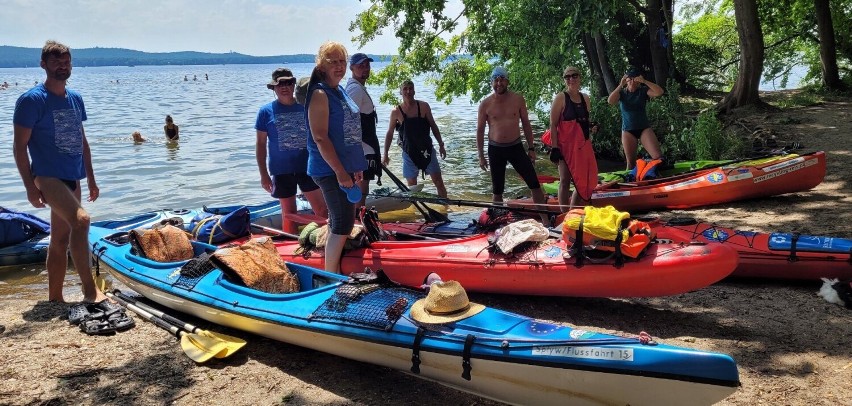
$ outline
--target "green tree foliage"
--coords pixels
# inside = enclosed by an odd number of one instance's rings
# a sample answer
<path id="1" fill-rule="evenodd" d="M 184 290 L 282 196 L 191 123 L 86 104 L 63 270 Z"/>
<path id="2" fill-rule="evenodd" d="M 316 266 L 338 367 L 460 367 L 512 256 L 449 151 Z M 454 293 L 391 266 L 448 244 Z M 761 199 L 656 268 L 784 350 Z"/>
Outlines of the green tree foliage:
<path id="1" fill-rule="evenodd" d="M 686 77 L 686 83 L 694 88 L 712 91 L 723 91 L 729 89 L 736 78 L 737 63 L 733 63 L 739 56 L 739 45 L 733 16 L 726 13 L 708 13 L 691 22 L 684 24 L 679 28 L 678 33 L 674 38 L 677 64 Z"/>
<path id="2" fill-rule="evenodd" d="M 386 91 L 381 96 L 382 103 L 397 103 L 398 85 L 405 79 L 420 76 L 434 86 L 439 100 L 449 101 L 460 95 L 470 95 L 475 102 L 491 92 L 489 75 L 495 65 L 505 65 L 510 73 L 510 87 L 525 96 L 529 108 L 545 123 L 553 95 L 564 89 L 561 73 L 566 65 L 575 65 L 585 72 L 583 84 L 592 90 L 592 116 L 604 126 L 595 140 L 596 150 L 606 155 L 620 154 L 620 119 L 617 106 L 608 106 L 598 93 L 602 87 L 601 77 L 588 74 L 610 72 L 618 78 L 627 66 L 639 64 L 648 70 L 647 42 L 657 31 L 646 28 L 650 0 L 461 0 L 461 9 L 450 9 L 446 0 L 371 0 L 370 7 L 356 16 L 350 27 L 358 44 L 364 46 L 382 32 L 391 32 L 401 41 L 397 56 L 392 58 L 388 66 L 370 78 L 371 82 L 385 85 Z M 734 5 L 738 0 L 663 0 L 664 10 L 675 9 L 682 20 L 675 26 L 672 39 L 674 64 L 682 75 L 677 75 L 688 90 L 729 91 L 737 80 L 741 45 L 735 21 Z M 791 67 L 801 62 L 808 64 L 815 82 L 819 74 L 819 55 L 813 13 L 813 0 L 792 0 L 788 2 L 757 1 L 765 55 L 763 78 L 786 84 Z M 686 113 L 680 101 L 680 87 L 669 82 L 666 94 L 648 105 L 654 127 L 661 136 L 667 155 L 679 158 L 719 158 L 733 154 L 739 144 L 722 136 L 721 125 L 709 110 L 697 115 Z M 852 0 L 830 0 L 836 29 L 839 65 L 848 75 L 852 53 L 851 31 L 844 29 L 852 24 Z"/>

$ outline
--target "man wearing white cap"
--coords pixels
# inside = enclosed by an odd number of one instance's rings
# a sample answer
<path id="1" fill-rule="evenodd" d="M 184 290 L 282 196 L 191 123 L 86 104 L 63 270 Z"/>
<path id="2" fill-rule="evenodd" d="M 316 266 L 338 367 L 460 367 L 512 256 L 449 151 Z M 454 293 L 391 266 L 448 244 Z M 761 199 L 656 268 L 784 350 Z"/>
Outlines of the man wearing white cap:
<path id="1" fill-rule="evenodd" d="M 492 198 L 494 202 L 502 202 L 505 183 L 505 171 L 509 162 L 531 190 L 533 201 L 540 204 L 547 202 L 541 189 L 533 163 L 536 157 L 532 130 L 524 97 L 508 89 L 508 72 L 504 67 L 498 66 L 492 71 L 491 82 L 494 92 L 483 100 L 478 109 L 477 130 L 477 147 L 480 167 L 484 170 L 490 169 L 492 181 Z M 488 155 L 486 160 L 484 147 L 485 127 L 487 123 L 488 129 Z M 520 134 L 522 126 L 527 146 L 525 151 Z M 541 214 L 542 222 L 548 226 L 549 220 L 546 214 Z"/>
<path id="2" fill-rule="evenodd" d="M 362 144 L 368 167 L 363 173 L 363 179 L 359 183 L 362 193 L 362 197 L 359 203 L 355 205 L 356 212 L 364 203 L 369 190 L 369 181 L 378 177 L 378 184 L 381 185 L 381 170 L 379 166 L 379 143 L 376 132 L 377 117 L 374 104 L 365 86 L 371 72 L 370 62 L 375 60 L 363 53 L 355 53 L 350 58 L 350 68 L 352 76 L 348 81 L 345 88 L 347 93 L 357 105 L 360 111 L 362 135 Z"/>

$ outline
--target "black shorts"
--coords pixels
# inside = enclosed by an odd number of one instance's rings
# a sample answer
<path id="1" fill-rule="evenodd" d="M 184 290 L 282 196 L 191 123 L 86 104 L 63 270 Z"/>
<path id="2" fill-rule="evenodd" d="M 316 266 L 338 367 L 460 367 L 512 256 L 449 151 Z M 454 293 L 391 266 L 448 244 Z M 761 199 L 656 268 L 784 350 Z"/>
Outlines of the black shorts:
<path id="1" fill-rule="evenodd" d="M 363 171 L 363 178 L 369 181 L 381 176 L 381 169 L 379 165 L 381 160 L 380 154 L 366 154 L 365 157 L 367 161 L 367 169 Z"/>
<path id="2" fill-rule="evenodd" d="M 296 195 L 297 185 L 303 193 L 312 191 L 318 189 L 317 185 L 310 176 L 305 173 L 300 173 L 296 174 L 291 174 L 273 175 L 272 178 L 273 184 L 271 196 L 275 198 L 288 198 Z"/>
<path id="3" fill-rule="evenodd" d="M 638 129 L 622 130 L 634 136 L 637 140 L 641 139 L 641 136 L 645 128 L 646 130 L 648 127 L 640 129 Z"/>
<path id="4" fill-rule="evenodd" d="M 78 182 L 79 181 L 75 180 L 59 179 L 73 192 L 76 191 Z"/>
<path id="5" fill-rule="evenodd" d="M 506 166 L 509 162 L 518 174 L 523 178 L 528 187 L 532 190 L 540 188 L 540 186 L 535 169 L 522 143 L 509 146 L 499 146 L 488 144 L 488 155 L 490 170 L 492 178 L 492 193 L 496 195 L 502 195 L 504 191 Z"/>

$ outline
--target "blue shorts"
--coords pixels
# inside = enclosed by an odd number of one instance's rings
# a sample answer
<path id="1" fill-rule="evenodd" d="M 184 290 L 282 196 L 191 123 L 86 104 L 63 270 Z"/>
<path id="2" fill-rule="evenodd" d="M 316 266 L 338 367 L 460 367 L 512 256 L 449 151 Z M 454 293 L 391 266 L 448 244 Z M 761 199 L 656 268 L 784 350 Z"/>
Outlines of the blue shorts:
<path id="1" fill-rule="evenodd" d="M 402 150 L 403 166 L 403 175 L 405 179 L 417 178 L 420 171 L 406 153 Z M 442 173 L 438 163 L 437 154 L 433 146 L 431 160 L 425 171 L 429 175 Z"/>
<path id="2" fill-rule="evenodd" d="M 272 181 L 273 183 L 271 196 L 275 198 L 288 198 L 296 195 L 297 185 L 303 193 L 312 191 L 317 189 L 318 187 L 312 178 L 305 173 L 299 173 L 295 174 L 290 174 L 272 175 Z"/>
<path id="3" fill-rule="evenodd" d="M 335 175 L 320 177 L 313 177 L 313 180 L 321 190 L 328 209 L 329 219 L 329 226 L 331 233 L 339 235 L 349 235 L 353 229 L 355 217 L 354 209 L 354 205 L 348 201 L 346 194 L 340 187 Z"/>

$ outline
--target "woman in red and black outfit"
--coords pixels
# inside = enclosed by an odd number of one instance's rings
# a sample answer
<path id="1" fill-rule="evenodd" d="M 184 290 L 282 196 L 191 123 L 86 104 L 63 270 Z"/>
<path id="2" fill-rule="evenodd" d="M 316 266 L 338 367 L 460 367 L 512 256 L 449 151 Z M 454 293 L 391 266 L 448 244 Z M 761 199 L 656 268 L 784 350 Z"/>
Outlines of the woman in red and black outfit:
<path id="1" fill-rule="evenodd" d="M 553 148 L 550 159 L 559 166 L 560 184 L 558 194 L 559 204 L 566 207 L 569 203 L 570 184 L 574 184 L 574 191 L 570 199 L 570 206 L 585 205 L 589 203 L 592 191 L 597 184 L 597 168 L 590 133 L 597 133 L 597 126 L 590 123 L 589 116 L 590 97 L 580 92 L 580 72 L 576 67 L 568 66 L 562 74 L 566 84 L 566 90 L 557 94 L 554 99 L 551 110 L 550 121 L 551 144 Z"/>

